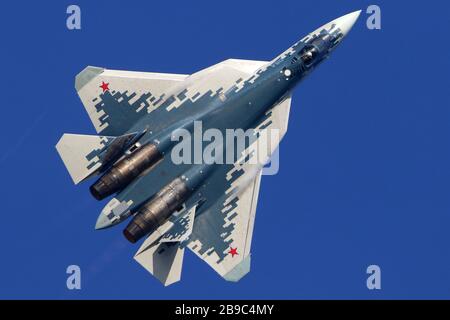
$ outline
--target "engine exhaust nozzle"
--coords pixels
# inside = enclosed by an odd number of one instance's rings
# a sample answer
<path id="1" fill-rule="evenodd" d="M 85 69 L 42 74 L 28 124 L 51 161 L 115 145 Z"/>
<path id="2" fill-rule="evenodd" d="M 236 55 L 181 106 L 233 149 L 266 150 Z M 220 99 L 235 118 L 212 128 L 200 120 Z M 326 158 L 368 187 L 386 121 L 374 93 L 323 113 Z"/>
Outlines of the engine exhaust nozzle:
<path id="1" fill-rule="evenodd" d="M 140 208 L 133 219 L 124 230 L 123 233 L 127 240 L 134 243 L 146 235 L 154 231 L 166 221 L 174 212 L 177 208 L 181 207 L 189 195 L 189 189 L 181 178 L 177 178 L 162 189 L 149 201 Z"/>
<path id="2" fill-rule="evenodd" d="M 117 162 L 90 187 L 90 192 L 97 200 L 101 200 L 119 191 L 124 188 L 143 172 L 157 162 L 162 156 L 157 147 L 153 144 L 146 144 Z"/>

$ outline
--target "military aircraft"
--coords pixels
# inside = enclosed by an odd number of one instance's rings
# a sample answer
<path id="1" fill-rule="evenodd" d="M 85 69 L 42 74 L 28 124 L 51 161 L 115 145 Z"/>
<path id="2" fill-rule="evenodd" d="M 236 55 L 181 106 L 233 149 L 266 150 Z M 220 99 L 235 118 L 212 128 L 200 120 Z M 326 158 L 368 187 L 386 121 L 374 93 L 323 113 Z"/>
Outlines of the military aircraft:
<path id="1" fill-rule="evenodd" d="M 359 16 L 361 11 L 355 11 L 330 22 L 304 37 L 270 62 L 264 61 L 229 59 L 190 75 L 120 71 L 89 66 L 76 76 L 75 87 L 99 135 L 64 134 L 55 146 L 75 184 L 94 177 L 98 177 L 89 190 L 98 201 L 112 196 L 98 217 L 95 229 L 104 229 L 129 219 L 124 235 L 130 242 L 134 243 L 147 236 L 134 256 L 136 260 L 166 286 L 180 280 L 184 251 L 187 247 L 207 263 L 227 281 L 237 281 L 250 271 L 250 249 L 262 168 L 286 133 L 293 87 L 325 60 L 347 34 Z M 201 135 L 200 150 L 205 149 L 205 141 L 216 140 L 208 161 L 200 155 L 200 161 L 177 161 L 190 158 L 189 153 L 198 154 L 198 143 L 188 133 L 195 134 L 199 123 L 203 129 L 215 134 Z M 218 135 L 226 136 L 229 130 L 245 130 L 245 143 L 238 143 L 238 134 L 229 139 L 219 139 Z M 192 142 L 188 148 L 181 150 L 178 144 Z M 264 161 L 251 161 L 260 153 Z M 225 161 L 215 161 L 228 153 Z M 265 134 L 270 131 L 278 132 L 276 136 Z"/>

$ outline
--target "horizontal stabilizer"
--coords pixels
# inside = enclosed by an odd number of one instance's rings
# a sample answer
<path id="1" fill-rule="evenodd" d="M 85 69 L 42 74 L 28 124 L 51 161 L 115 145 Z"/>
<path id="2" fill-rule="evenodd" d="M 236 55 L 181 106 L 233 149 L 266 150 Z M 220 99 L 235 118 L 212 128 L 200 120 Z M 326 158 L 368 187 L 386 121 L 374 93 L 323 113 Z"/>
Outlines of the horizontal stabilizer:
<path id="1" fill-rule="evenodd" d="M 92 175 L 95 174 L 102 164 L 99 156 L 114 139 L 114 137 L 86 135 L 68 134 L 64 134 L 56 145 L 56 148 L 75 184 L 77 184 Z"/>
<path id="2" fill-rule="evenodd" d="M 175 215 L 151 234 L 147 238 L 136 253 L 134 257 L 136 261 L 140 264 L 159 280 L 166 286 L 171 284 L 180 280 L 181 274 L 184 251 L 184 246 L 180 243 L 187 239 L 192 232 L 197 204 L 188 210 L 180 212 L 179 215 Z"/>
<path id="3" fill-rule="evenodd" d="M 118 137 L 89 135 L 67 134 L 63 135 L 57 144 L 56 148 L 75 184 L 76 184 L 97 173 L 104 171 L 103 169 L 120 158 L 128 148 L 140 138 L 146 131 L 139 133 L 130 133 Z"/>
<path id="4" fill-rule="evenodd" d="M 143 251 L 139 250 L 134 257 L 142 266 L 166 286 L 167 286 L 180 280 L 184 253 L 184 248 L 181 248 L 177 242 L 167 243 L 164 242 L 160 243 L 155 243 L 149 247 L 146 247 Z"/>

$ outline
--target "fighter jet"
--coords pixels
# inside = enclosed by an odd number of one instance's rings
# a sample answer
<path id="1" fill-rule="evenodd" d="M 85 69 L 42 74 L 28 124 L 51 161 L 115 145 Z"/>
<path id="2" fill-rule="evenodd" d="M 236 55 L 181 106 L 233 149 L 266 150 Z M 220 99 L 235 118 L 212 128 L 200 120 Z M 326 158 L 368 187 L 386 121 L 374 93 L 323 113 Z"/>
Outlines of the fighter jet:
<path id="1" fill-rule="evenodd" d="M 351 29 L 360 14 L 356 11 L 329 22 L 303 38 L 271 61 L 262 61 L 229 59 L 190 75 L 121 71 L 89 66 L 76 76 L 75 88 L 98 134 L 92 135 L 64 134 L 55 146 L 75 184 L 97 177 L 89 190 L 98 201 L 111 197 L 97 219 L 95 229 L 104 229 L 129 220 L 123 234 L 133 244 L 145 238 L 133 258 L 165 285 L 169 285 L 180 280 L 184 251 L 187 247 L 228 281 L 237 281 L 250 271 L 250 249 L 262 169 L 286 133 L 293 88 L 329 56 Z M 239 134 L 232 135 L 231 139 L 219 139 L 220 134 L 225 138 L 230 131 L 244 133 L 245 143 L 239 143 Z M 195 138 L 199 125 L 204 133 L 199 141 Z M 204 145 L 214 139 L 214 147 Z M 263 161 L 252 161 L 260 154 Z"/>

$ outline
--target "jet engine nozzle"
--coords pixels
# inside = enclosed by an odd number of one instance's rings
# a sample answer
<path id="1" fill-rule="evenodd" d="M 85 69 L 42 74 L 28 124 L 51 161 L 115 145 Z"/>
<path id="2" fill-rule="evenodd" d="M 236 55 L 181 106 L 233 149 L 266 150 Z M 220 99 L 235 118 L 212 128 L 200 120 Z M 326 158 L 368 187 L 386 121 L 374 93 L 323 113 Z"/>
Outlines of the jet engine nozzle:
<path id="1" fill-rule="evenodd" d="M 139 175 L 158 161 L 162 156 L 154 144 L 146 144 L 117 162 L 90 187 L 90 192 L 97 200 L 101 200 L 119 191 L 125 187 Z"/>
<path id="2" fill-rule="evenodd" d="M 182 206 L 182 205 L 189 195 L 189 189 L 183 180 L 178 177 L 162 189 L 149 201 L 141 207 L 133 219 L 123 231 L 125 237 L 132 243 L 136 242 L 147 234 L 151 233 L 164 223 L 173 213 L 178 208 Z"/>

